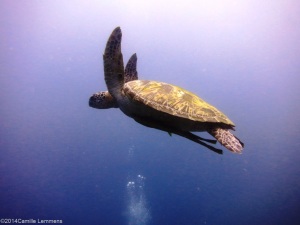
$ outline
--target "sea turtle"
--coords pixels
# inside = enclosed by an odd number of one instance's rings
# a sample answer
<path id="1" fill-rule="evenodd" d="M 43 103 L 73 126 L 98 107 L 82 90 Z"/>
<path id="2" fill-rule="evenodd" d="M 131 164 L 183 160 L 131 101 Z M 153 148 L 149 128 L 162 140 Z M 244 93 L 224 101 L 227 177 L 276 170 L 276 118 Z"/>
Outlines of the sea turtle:
<path id="1" fill-rule="evenodd" d="M 122 112 L 143 125 L 171 132 L 184 136 L 193 140 L 195 135 L 189 132 L 198 131 L 206 131 L 216 138 L 219 142 L 229 150 L 235 153 L 241 153 L 244 144 L 229 131 L 230 129 L 234 130 L 234 123 L 230 120 L 221 112 L 194 94 L 180 87 L 162 82 L 145 80 L 133 80 L 125 83 L 125 73 L 123 63 L 123 57 L 121 51 L 121 40 L 122 36 L 121 29 L 118 27 L 114 29 L 107 42 L 105 52 L 103 56 L 105 80 L 108 90 L 113 99 L 115 105 L 119 107 Z"/>

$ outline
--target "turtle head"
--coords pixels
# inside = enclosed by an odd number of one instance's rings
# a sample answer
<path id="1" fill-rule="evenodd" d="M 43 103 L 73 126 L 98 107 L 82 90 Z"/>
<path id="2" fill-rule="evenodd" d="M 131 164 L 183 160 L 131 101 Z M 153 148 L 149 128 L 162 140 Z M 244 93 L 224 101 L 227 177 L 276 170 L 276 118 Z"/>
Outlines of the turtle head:
<path id="1" fill-rule="evenodd" d="M 104 64 L 104 68 L 105 80 L 109 93 L 117 100 L 122 97 L 122 91 L 124 83 L 124 74 L 125 74 L 124 70 L 123 57 L 121 51 L 121 40 L 122 36 L 121 29 L 118 27 L 114 29 L 107 42 L 105 50 L 103 57 Z"/>
<path id="2" fill-rule="evenodd" d="M 118 106 L 116 100 L 112 97 L 108 91 L 101 91 L 103 92 L 98 92 L 92 95 L 89 100 L 89 106 L 95 108 L 100 109 L 117 108 L 118 108 Z"/>

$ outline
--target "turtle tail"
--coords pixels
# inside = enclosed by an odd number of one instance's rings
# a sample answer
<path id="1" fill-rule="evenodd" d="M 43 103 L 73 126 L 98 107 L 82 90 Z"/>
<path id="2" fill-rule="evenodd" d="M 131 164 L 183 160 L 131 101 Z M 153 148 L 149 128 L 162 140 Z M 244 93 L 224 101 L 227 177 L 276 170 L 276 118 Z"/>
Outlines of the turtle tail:
<path id="1" fill-rule="evenodd" d="M 241 153 L 244 146 L 244 144 L 227 129 L 217 128 L 215 128 L 209 131 L 208 132 L 217 139 L 218 143 L 219 142 L 225 147 L 229 150 L 235 153 Z"/>

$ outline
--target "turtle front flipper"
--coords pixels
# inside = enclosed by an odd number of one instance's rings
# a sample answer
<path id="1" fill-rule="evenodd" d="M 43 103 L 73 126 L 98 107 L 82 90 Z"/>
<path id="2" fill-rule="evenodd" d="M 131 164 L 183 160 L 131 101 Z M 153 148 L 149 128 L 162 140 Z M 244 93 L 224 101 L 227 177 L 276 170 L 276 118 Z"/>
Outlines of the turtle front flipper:
<path id="1" fill-rule="evenodd" d="M 111 95 L 108 91 L 101 91 L 103 92 L 98 92 L 92 95 L 89 100 L 89 106 L 95 108 L 99 109 L 118 108 L 118 104 L 117 102 Z M 138 79 L 137 74 L 138 74 L 136 69 L 137 63 L 137 59 L 136 54 L 133 54 L 129 60 L 126 66 L 125 71 L 125 82 L 126 82 Z"/>
<path id="2" fill-rule="evenodd" d="M 130 81 L 136 80 L 138 79 L 137 66 L 137 57 L 135 52 L 130 58 L 125 68 L 125 83 L 129 82 Z"/>
<path id="3" fill-rule="evenodd" d="M 161 123 L 154 120 L 150 120 L 145 118 L 136 118 L 138 117 L 134 118 L 135 121 L 147 127 L 148 127 L 164 131 L 169 133 L 169 135 L 173 133 L 190 140 L 203 146 L 214 152 L 219 154 L 223 154 L 223 151 L 214 147 L 203 142 L 204 141 L 211 143 L 215 143 L 215 141 L 214 140 L 206 139 L 200 137 L 188 131 L 183 131 L 164 125 Z"/>
<path id="4" fill-rule="evenodd" d="M 121 43 L 122 35 L 120 27 L 118 27 L 114 29 L 107 42 L 104 55 L 103 56 L 105 81 L 109 92 L 115 99 L 119 99 L 122 98 L 122 89 L 124 85 L 124 72 L 123 57 L 121 51 Z"/>
<path id="5" fill-rule="evenodd" d="M 208 132 L 217 139 L 218 143 L 219 142 L 225 147 L 229 150 L 235 153 L 242 153 L 243 148 L 244 146 L 243 142 L 242 142 L 229 131 L 230 130 L 219 128 L 215 128 L 208 131 Z"/>
<path id="6" fill-rule="evenodd" d="M 206 139 L 200 137 L 192 133 L 187 131 L 173 130 L 172 132 L 178 135 L 188 139 L 205 147 L 214 152 L 219 154 L 223 154 L 223 151 L 205 143 L 204 141 L 215 144 L 215 142 L 214 140 Z"/>

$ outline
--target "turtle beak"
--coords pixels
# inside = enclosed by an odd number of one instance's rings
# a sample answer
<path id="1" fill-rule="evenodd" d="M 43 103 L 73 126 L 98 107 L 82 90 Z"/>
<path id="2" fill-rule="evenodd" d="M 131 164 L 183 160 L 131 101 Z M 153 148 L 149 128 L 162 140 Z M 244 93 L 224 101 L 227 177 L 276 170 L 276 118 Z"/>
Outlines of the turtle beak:
<path id="1" fill-rule="evenodd" d="M 96 94 L 92 95 L 89 99 L 89 106 L 93 108 L 98 108 L 97 105 L 97 96 L 94 95 Z"/>
<path id="2" fill-rule="evenodd" d="M 99 92 L 92 95 L 89 100 L 89 106 L 93 108 L 101 109 L 116 108 L 118 107 L 117 103 L 110 94 L 106 91 L 102 92 Z"/>

